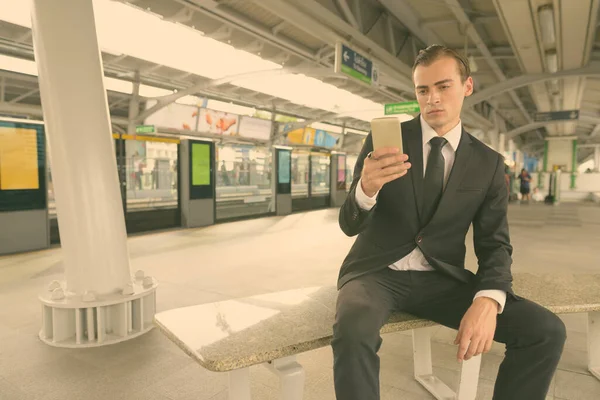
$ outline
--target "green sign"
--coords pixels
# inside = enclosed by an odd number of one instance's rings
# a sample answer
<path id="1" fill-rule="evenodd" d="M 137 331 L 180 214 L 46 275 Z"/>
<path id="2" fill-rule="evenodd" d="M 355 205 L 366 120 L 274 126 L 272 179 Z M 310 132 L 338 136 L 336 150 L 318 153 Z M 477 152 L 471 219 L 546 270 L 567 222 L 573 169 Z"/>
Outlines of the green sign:
<path id="1" fill-rule="evenodd" d="M 372 61 L 349 47 L 341 43 L 336 43 L 335 63 L 334 68 L 337 73 L 341 72 L 369 85 L 377 82 L 378 78 L 376 68 L 374 68 Z"/>
<path id="2" fill-rule="evenodd" d="M 418 113 L 420 110 L 419 105 L 417 101 L 409 101 L 411 102 L 406 102 L 387 104 L 385 106 L 385 115 L 398 114 L 403 114 Z"/>
<path id="3" fill-rule="evenodd" d="M 154 125 L 142 125 L 140 126 L 136 126 L 136 134 L 153 133 L 157 132 Z"/>
<path id="4" fill-rule="evenodd" d="M 210 145 L 206 144 L 192 143 L 192 185 L 197 186 L 206 185 L 210 185 L 211 181 L 210 176 Z"/>

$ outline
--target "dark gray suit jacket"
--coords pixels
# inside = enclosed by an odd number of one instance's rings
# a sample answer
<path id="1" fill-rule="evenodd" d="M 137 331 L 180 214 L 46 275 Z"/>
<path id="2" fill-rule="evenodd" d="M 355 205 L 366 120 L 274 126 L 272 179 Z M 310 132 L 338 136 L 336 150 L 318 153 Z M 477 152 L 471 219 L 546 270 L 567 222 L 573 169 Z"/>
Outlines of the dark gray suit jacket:
<path id="1" fill-rule="evenodd" d="M 504 176 L 504 160 L 502 156 L 463 130 L 450 176 L 436 212 L 430 222 L 425 227 L 420 221 L 423 199 L 423 150 L 420 117 L 416 116 L 413 120 L 402 123 L 403 148 L 412 165 L 408 174 L 385 185 L 378 194 L 376 205 L 369 211 L 362 210 L 356 202 L 355 191 L 361 175 L 365 157 L 373 149 L 371 133 L 368 135 L 357 161 L 350 191 L 340 211 L 339 220 L 341 228 L 347 236 L 359 235 L 341 267 L 338 282 L 338 288 L 356 277 L 387 267 L 410 253 L 418 246 L 432 267 L 459 280 L 466 282 L 476 279 L 476 290 L 499 289 L 513 295 L 511 274 L 512 254 L 507 219 L 508 193 Z M 479 266 L 476 275 L 465 269 L 465 237 L 471 224 L 473 224 L 474 244 Z"/>

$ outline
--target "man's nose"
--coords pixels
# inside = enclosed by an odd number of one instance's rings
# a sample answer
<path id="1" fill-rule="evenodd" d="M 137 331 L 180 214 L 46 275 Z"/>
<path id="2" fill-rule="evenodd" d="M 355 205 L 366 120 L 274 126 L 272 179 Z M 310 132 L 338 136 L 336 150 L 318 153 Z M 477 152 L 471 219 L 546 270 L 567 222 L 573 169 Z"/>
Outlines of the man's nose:
<path id="1" fill-rule="evenodd" d="M 429 96 L 428 99 L 428 104 L 436 104 L 440 102 L 440 97 L 438 92 L 436 91 L 431 91 Z"/>

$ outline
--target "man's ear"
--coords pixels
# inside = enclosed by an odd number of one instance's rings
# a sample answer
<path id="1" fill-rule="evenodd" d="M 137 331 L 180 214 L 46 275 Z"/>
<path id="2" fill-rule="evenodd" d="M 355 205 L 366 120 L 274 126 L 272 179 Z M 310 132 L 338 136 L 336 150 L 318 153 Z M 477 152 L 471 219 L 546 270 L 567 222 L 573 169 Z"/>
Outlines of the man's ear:
<path id="1" fill-rule="evenodd" d="M 465 82 L 465 97 L 467 97 L 473 94 L 474 89 L 474 85 L 473 78 L 469 76 Z"/>

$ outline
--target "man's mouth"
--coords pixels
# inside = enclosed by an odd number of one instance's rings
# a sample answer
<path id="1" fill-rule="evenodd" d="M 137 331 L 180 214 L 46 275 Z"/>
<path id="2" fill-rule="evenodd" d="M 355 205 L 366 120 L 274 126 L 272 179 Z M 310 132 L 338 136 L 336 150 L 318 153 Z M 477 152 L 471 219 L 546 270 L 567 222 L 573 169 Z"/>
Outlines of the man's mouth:
<path id="1" fill-rule="evenodd" d="M 437 110 L 432 110 L 428 111 L 428 114 L 438 114 L 444 111 L 441 109 L 435 109 Z"/>

